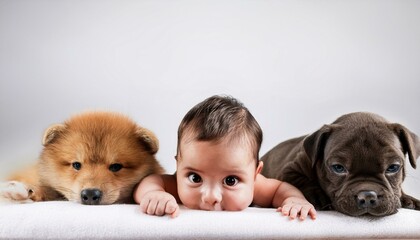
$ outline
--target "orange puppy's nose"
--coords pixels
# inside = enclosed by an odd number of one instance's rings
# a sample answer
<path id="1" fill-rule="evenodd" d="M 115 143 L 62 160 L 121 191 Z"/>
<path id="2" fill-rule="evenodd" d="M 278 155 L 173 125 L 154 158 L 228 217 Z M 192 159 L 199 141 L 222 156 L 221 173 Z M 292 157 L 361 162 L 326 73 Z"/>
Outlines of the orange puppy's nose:
<path id="1" fill-rule="evenodd" d="M 89 205 L 99 205 L 100 202 L 102 197 L 102 191 L 101 191 L 98 189 L 85 189 L 81 191 L 81 200 L 82 204 Z"/>

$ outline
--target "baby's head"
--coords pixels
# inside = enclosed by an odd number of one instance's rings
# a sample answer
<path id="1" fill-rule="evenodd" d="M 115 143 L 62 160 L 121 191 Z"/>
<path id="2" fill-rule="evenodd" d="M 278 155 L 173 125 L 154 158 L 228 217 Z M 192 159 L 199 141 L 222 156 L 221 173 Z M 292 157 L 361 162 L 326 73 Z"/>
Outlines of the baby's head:
<path id="1" fill-rule="evenodd" d="M 227 141 L 233 144 L 245 144 L 256 163 L 258 166 L 259 152 L 263 137 L 262 131 L 258 123 L 252 115 L 244 105 L 236 99 L 228 96 L 218 96 L 217 95 L 208 98 L 195 106 L 185 115 L 178 129 L 178 136 L 177 157 L 181 156 L 181 145 L 193 141 L 202 141 L 215 142 Z"/>
<path id="2" fill-rule="evenodd" d="M 213 96 L 196 105 L 185 115 L 178 129 L 177 166 L 177 176 L 178 194 L 183 204 L 189 208 L 211 210 L 241 210 L 249 206 L 253 198 L 254 181 L 262 166 L 258 156 L 262 141 L 262 131 L 256 120 L 244 105 L 234 98 L 225 96 Z"/>

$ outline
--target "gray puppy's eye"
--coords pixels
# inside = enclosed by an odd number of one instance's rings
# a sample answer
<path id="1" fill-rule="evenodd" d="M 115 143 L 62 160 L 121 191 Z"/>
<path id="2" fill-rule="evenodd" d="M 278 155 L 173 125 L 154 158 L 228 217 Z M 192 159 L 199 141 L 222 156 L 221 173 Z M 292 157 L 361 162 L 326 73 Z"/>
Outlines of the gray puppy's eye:
<path id="1" fill-rule="evenodd" d="M 399 171 L 401 167 L 399 164 L 392 164 L 386 169 L 386 173 L 395 173 Z"/>
<path id="2" fill-rule="evenodd" d="M 331 165 L 331 167 L 332 171 L 338 174 L 342 174 L 347 173 L 347 170 L 343 165 L 339 164 L 335 164 Z"/>

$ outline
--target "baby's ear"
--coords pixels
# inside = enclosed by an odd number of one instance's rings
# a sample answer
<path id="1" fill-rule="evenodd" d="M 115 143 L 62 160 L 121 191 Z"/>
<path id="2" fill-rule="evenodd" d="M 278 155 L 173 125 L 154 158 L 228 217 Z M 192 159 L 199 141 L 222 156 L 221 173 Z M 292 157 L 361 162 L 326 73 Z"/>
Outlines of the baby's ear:
<path id="1" fill-rule="evenodd" d="M 140 141 L 145 147 L 148 152 L 152 154 L 154 154 L 158 151 L 159 147 L 159 142 L 155 134 L 149 130 L 145 128 L 138 127 L 137 131 L 136 129 L 136 134 Z"/>
<path id="2" fill-rule="evenodd" d="M 258 162 L 258 166 L 257 166 L 255 175 L 254 180 L 256 180 L 257 175 L 260 174 L 263 168 L 263 163 L 260 159 Z"/>
<path id="3" fill-rule="evenodd" d="M 43 146 L 47 146 L 49 144 L 53 143 L 64 131 L 66 127 L 64 124 L 53 124 L 55 125 L 51 125 L 48 129 L 46 129 L 44 133 L 42 142 Z"/>

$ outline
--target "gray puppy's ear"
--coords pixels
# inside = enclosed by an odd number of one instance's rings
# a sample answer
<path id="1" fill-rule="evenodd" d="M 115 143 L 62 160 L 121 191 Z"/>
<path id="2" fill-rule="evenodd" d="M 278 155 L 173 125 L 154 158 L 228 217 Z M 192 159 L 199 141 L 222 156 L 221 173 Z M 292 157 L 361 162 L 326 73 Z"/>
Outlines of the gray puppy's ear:
<path id="1" fill-rule="evenodd" d="M 136 131 L 136 135 L 137 135 L 140 141 L 145 147 L 148 152 L 152 154 L 154 154 L 158 151 L 159 147 L 159 142 L 155 134 L 146 128 L 138 127 Z"/>
<path id="2" fill-rule="evenodd" d="M 316 164 L 318 160 L 322 160 L 324 157 L 324 149 L 328 138 L 333 128 L 332 125 L 325 125 L 322 127 L 317 131 L 306 137 L 303 142 L 303 146 L 306 153 L 312 163 L 313 168 Z"/>
<path id="3" fill-rule="evenodd" d="M 417 159 L 420 155 L 420 141 L 417 135 L 413 133 L 405 127 L 400 124 L 396 123 L 392 123 L 394 124 L 390 124 L 390 128 L 395 132 L 399 139 L 401 143 L 403 149 L 403 153 L 408 155 L 410 163 L 413 168 L 416 168 L 416 161 Z"/>
<path id="4" fill-rule="evenodd" d="M 65 129 L 67 127 L 63 124 L 53 124 L 55 125 L 51 125 L 48 129 L 46 129 L 43 136 L 42 145 L 45 146 L 54 142 L 62 133 Z"/>

